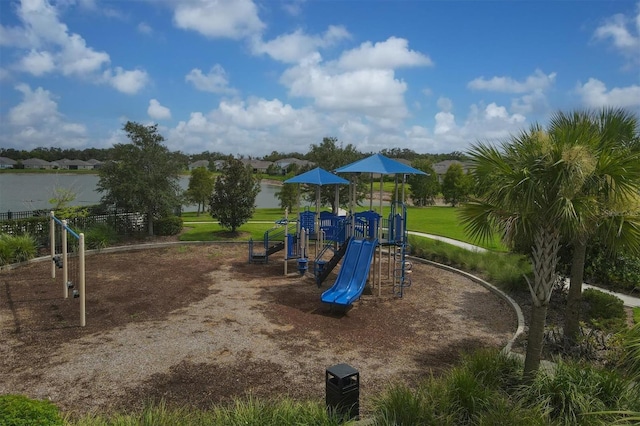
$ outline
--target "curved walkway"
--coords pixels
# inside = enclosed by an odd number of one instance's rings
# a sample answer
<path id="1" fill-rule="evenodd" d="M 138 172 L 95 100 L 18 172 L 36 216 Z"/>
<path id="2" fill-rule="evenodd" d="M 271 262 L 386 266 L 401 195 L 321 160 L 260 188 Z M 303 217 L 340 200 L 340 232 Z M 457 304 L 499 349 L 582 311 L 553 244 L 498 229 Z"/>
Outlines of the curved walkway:
<path id="1" fill-rule="evenodd" d="M 413 231 L 408 231 L 408 234 L 421 237 L 433 239 L 457 246 L 471 251 L 480 252 L 488 252 L 486 249 L 464 242 L 445 237 Z M 640 298 L 618 293 L 602 288 L 584 283 L 583 284 L 583 290 L 589 288 L 593 288 L 620 298 L 626 307 L 640 307 Z M 569 279 L 565 279 L 565 285 L 569 286 Z"/>

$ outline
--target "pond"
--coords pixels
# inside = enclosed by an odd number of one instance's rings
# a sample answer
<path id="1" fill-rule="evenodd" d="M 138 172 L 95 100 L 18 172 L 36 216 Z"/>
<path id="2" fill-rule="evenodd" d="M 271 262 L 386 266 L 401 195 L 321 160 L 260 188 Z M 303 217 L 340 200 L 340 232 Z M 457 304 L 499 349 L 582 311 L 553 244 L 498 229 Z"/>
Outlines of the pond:
<path id="1" fill-rule="evenodd" d="M 69 190 L 76 194 L 76 198 L 71 204 L 75 206 L 98 204 L 102 195 L 95 190 L 99 179 L 97 175 L 91 174 L 56 173 L 0 173 L 0 212 L 14 211 L 25 211 L 51 208 L 49 200 L 54 197 L 56 188 Z M 275 195 L 280 186 L 261 182 L 261 190 L 256 199 L 256 207 L 261 208 L 279 208 L 279 201 Z M 188 188 L 189 176 L 181 176 L 179 185 L 184 189 Z M 184 211 L 196 211 L 196 206 L 183 206 Z"/>

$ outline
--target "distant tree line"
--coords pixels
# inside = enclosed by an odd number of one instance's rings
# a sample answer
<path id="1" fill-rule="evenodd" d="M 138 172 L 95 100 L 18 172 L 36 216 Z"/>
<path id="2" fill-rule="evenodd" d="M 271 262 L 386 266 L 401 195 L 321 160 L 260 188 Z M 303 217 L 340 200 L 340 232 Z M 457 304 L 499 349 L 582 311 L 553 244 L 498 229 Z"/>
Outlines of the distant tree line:
<path id="1" fill-rule="evenodd" d="M 105 148 L 87 148 L 83 149 L 51 147 L 39 147 L 32 150 L 23 150 L 11 148 L 0 148 L 0 157 L 6 157 L 18 161 L 35 158 L 51 162 L 65 158 L 70 159 L 87 161 L 93 159 L 104 162 L 119 157 L 115 147 Z M 468 158 L 463 153 L 456 151 L 446 154 L 421 153 L 405 148 L 394 148 L 390 149 L 383 149 L 380 153 L 388 157 L 405 159 L 411 161 L 426 160 L 432 164 L 443 160 L 455 160 L 464 161 Z M 206 151 L 194 154 L 186 154 L 180 151 L 170 152 L 177 163 L 185 170 L 189 164 L 201 160 L 208 160 L 212 169 L 214 160 L 226 160 L 230 154 Z M 316 162 L 318 155 L 312 144 L 308 153 L 293 152 L 282 152 L 274 151 L 262 157 L 246 157 L 248 158 L 274 162 L 287 158 L 294 158 Z M 345 149 L 356 157 L 363 158 L 373 153 L 360 153 L 352 145 L 348 145 Z M 330 138 L 336 143 L 335 138 Z"/>

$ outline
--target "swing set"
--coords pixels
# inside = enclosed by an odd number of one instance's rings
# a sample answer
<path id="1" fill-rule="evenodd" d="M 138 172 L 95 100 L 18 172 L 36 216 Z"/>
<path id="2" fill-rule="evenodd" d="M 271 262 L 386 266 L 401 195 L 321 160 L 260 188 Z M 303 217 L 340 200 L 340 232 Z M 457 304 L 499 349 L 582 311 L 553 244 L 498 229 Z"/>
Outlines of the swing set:
<path id="1" fill-rule="evenodd" d="M 85 280 L 85 239 L 83 233 L 77 233 L 67 225 L 67 221 L 56 218 L 54 212 L 50 211 L 50 235 L 51 257 L 52 261 L 51 268 L 51 275 L 52 279 L 56 279 L 56 269 L 62 269 L 63 281 L 63 297 L 67 300 L 71 289 L 73 298 L 78 298 L 80 303 L 80 327 L 86 326 L 86 312 L 85 307 L 86 303 Z M 70 245 L 68 237 L 69 235 L 73 238 Z M 56 226 L 60 226 L 60 231 L 56 233 Z M 71 246 L 71 253 L 68 247 Z"/>

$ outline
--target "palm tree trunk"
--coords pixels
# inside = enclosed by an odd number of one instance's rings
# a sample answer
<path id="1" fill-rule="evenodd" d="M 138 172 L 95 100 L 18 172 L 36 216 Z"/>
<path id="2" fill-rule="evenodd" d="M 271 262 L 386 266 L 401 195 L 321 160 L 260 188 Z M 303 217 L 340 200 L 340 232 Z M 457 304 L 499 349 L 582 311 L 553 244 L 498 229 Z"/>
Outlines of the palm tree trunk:
<path id="1" fill-rule="evenodd" d="M 579 326 L 581 306 L 582 285 L 584 276 L 584 268 L 586 256 L 586 240 L 581 239 L 577 239 L 574 243 L 569 291 L 568 293 L 567 304 L 565 315 L 564 332 L 564 340 L 566 345 L 571 345 L 575 344 L 579 331 Z"/>
<path id="2" fill-rule="evenodd" d="M 559 242 L 559 233 L 554 230 L 551 225 L 539 227 L 534 236 L 534 245 L 532 253 L 532 260 L 534 276 L 534 283 L 530 288 L 532 299 L 532 308 L 524 370 L 524 379 L 529 382 L 534 378 L 540 364 L 548 306 L 556 276 L 556 267 L 558 258 Z"/>
<path id="3" fill-rule="evenodd" d="M 543 304 L 539 306 L 534 303 L 532 307 L 528 337 L 526 354 L 524 368 L 524 378 L 526 382 L 530 382 L 535 376 L 539 368 L 542 352 L 545 326 L 548 307 L 548 304 Z"/>

